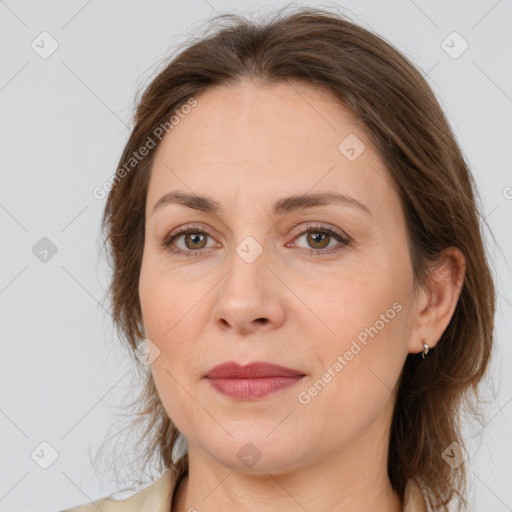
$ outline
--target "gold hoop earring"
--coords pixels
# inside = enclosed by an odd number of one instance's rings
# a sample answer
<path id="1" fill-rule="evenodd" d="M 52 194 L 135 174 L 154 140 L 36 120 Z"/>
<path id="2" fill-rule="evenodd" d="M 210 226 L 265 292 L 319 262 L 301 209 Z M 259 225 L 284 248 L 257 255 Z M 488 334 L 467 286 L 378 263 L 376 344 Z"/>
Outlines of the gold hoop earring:
<path id="1" fill-rule="evenodd" d="M 425 359 L 425 355 L 427 355 L 430 349 L 428 344 L 426 343 L 425 342 L 425 338 L 422 338 L 421 341 L 424 347 L 424 349 L 422 353 L 422 358 Z"/>

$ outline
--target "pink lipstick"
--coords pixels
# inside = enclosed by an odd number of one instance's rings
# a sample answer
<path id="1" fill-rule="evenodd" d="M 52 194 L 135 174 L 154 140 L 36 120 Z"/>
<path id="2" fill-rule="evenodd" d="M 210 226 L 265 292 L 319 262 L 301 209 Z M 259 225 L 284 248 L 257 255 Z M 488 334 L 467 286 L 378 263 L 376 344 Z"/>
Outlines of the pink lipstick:
<path id="1" fill-rule="evenodd" d="M 218 391 L 226 396 L 241 400 L 251 400 L 261 398 L 273 393 L 287 388 L 299 382 L 305 375 L 301 372 L 296 370 L 273 364 L 264 362 L 255 362 L 245 366 L 242 366 L 234 362 L 226 362 L 211 369 L 205 376 L 213 387 Z"/>

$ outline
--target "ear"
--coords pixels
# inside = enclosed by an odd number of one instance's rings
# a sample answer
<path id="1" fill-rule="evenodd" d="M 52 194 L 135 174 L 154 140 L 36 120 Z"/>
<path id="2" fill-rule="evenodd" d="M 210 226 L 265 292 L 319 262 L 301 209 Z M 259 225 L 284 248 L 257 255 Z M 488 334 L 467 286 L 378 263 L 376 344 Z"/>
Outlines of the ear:
<path id="1" fill-rule="evenodd" d="M 437 262 L 430 268 L 428 281 L 416 293 L 415 307 L 416 307 L 414 323 L 408 349 L 410 353 L 417 353 L 422 352 L 424 348 L 421 340 L 423 337 L 430 348 L 436 345 L 449 324 L 455 310 L 463 284 L 466 266 L 464 256 L 458 248 L 450 247 L 442 252 Z"/>

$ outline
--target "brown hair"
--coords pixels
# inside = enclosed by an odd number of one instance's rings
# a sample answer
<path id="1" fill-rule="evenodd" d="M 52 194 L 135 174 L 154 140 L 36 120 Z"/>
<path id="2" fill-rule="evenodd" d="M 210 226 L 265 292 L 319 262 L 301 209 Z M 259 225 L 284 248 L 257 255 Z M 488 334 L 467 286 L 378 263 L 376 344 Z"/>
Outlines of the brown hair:
<path id="1" fill-rule="evenodd" d="M 138 290 L 144 240 L 146 194 L 155 150 L 126 170 L 126 165 L 159 126 L 165 125 L 180 107 L 213 85 L 232 84 L 247 78 L 261 84 L 298 80 L 325 87 L 362 123 L 399 190 L 407 225 L 415 285 L 429 284 L 429 266 L 437 261 L 442 250 L 451 246 L 459 247 L 466 259 L 466 270 L 459 300 L 450 322 L 437 345 L 424 360 L 413 354 L 408 355 L 400 378 L 391 430 L 388 461 L 388 475 L 394 489 L 403 498 L 406 481 L 413 476 L 422 485 L 428 504 L 436 510 L 445 510 L 455 495 L 465 504 L 466 472 L 464 463 L 454 470 L 445 461 L 441 454 L 454 441 L 465 447 L 460 432 L 460 414 L 469 390 L 478 399 L 477 387 L 488 367 L 493 339 L 495 290 L 483 243 L 474 181 L 445 116 L 431 89 L 421 74 L 406 57 L 383 39 L 339 14 L 328 10 L 302 7 L 278 11 L 269 21 L 256 23 L 235 15 L 216 16 L 211 22 L 219 22 L 212 33 L 190 42 L 160 71 L 143 92 L 135 113 L 133 130 L 121 157 L 115 182 L 108 196 L 103 219 L 105 242 L 109 244 L 113 276 L 109 291 L 116 327 L 133 354 L 144 333 Z M 145 372 L 141 395 L 133 403 L 138 408 L 132 425 L 144 426 L 139 442 L 144 448 L 140 462 L 142 468 L 155 456 L 161 470 L 175 463 L 173 451 L 180 435 L 163 408 L 150 372 Z M 477 405 L 467 401 L 467 408 L 477 416 Z"/>

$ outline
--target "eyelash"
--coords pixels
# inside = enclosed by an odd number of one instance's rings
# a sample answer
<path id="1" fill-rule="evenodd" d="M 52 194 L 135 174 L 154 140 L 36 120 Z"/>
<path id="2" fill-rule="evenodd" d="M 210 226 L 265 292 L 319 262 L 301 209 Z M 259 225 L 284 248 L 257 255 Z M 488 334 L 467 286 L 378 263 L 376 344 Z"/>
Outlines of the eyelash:
<path id="1" fill-rule="evenodd" d="M 329 255 L 338 252 L 345 246 L 350 245 L 351 240 L 348 236 L 344 236 L 340 233 L 329 227 L 318 225 L 308 224 L 305 230 L 296 235 L 294 240 L 310 232 L 317 234 L 326 234 L 335 238 L 341 244 L 329 249 L 306 249 L 308 255 Z M 206 231 L 192 226 L 182 226 L 169 235 L 161 242 L 161 246 L 179 257 L 192 257 L 197 256 L 199 252 L 204 252 L 204 249 L 194 250 L 189 250 L 185 251 L 180 249 L 178 250 L 172 248 L 172 243 L 181 236 L 189 234 L 200 234 L 210 236 Z"/>

